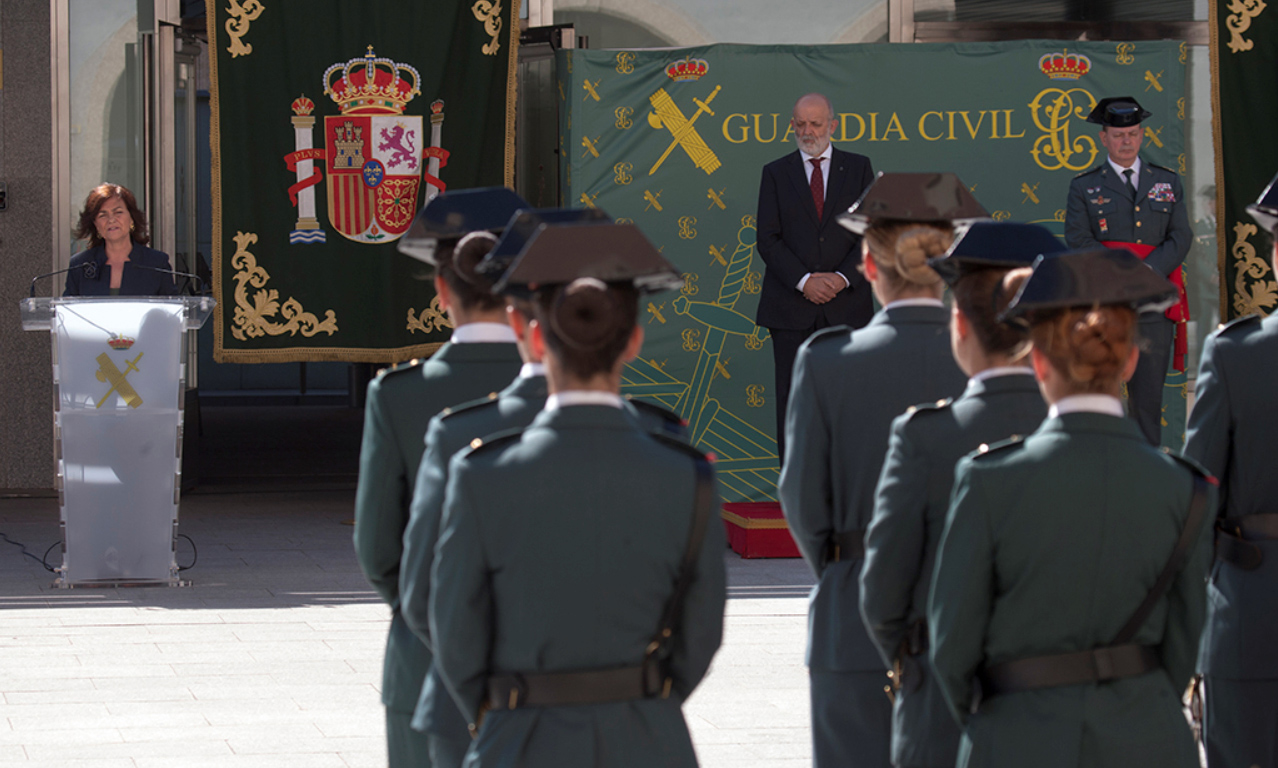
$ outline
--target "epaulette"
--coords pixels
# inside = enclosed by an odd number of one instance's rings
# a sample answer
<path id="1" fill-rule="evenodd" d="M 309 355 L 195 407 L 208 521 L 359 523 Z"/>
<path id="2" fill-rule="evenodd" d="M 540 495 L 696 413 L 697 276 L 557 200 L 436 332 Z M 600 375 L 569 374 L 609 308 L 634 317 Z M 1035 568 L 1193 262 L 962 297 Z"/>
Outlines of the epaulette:
<path id="1" fill-rule="evenodd" d="M 525 430 L 521 427 L 497 432 L 482 438 L 478 437 L 471 440 L 467 448 L 463 449 L 465 457 L 469 457 L 478 453 L 508 444 L 519 439 Z"/>
<path id="2" fill-rule="evenodd" d="M 439 415 L 443 418 L 481 408 L 487 407 L 495 403 L 499 398 L 499 392 L 490 392 L 486 397 L 473 400 L 457 405 L 444 408 Z"/>
<path id="3" fill-rule="evenodd" d="M 1173 175 L 1177 175 L 1177 172 L 1175 170 L 1153 163 L 1147 163 L 1150 167 L 1159 169 L 1167 172 Z"/>
<path id="4" fill-rule="evenodd" d="M 1259 322 L 1263 318 L 1258 314 L 1255 313 L 1239 317 L 1218 326 L 1217 331 L 1218 334 L 1228 331 L 1236 327 L 1255 322 Z"/>
<path id="5" fill-rule="evenodd" d="M 1021 447 L 1024 441 L 1024 436 L 1018 435 L 1014 435 L 1006 439 L 990 444 L 984 444 L 979 445 L 973 454 L 973 458 L 978 460 L 986 458 L 1012 449 Z"/>
<path id="6" fill-rule="evenodd" d="M 630 406 L 643 413 L 657 418 L 669 429 L 673 431 L 680 431 L 687 425 L 680 415 L 665 406 L 650 401 L 638 399 L 628 394 L 623 397 Z"/>
<path id="7" fill-rule="evenodd" d="M 831 339 L 836 335 L 846 338 L 851 333 L 852 329 L 846 325 L 837 325 L 815 331 L 804 343 L 803 346 L 812 346 L 817 343 Z"/>
<path id="8" fill-rule="evenodd" d="M 1102 165 L 1096 167 L 1082 172 L 1078 174 L 1073 178 L 1077 179 L 1095 173 L 1104 169 L 1106 165 L 1102 164 Z"/>
<path id="9" fill-rule="evenodd" d="M 951 406 L 954 400 L 953 398 L 944 398 L 931 403 L 923 403 L 910 406 L 906 409 L 905 414 L 908 418 L 913 418 L 916 414 L 944 410 Z"/>
<path id="10" fill-rule="evenodd" d="M 379 378 L 409 370 L 420 366 L 425 360 L 417 357 L 408 361 L 393 365 L 379 370 L 377 376 Z"/>

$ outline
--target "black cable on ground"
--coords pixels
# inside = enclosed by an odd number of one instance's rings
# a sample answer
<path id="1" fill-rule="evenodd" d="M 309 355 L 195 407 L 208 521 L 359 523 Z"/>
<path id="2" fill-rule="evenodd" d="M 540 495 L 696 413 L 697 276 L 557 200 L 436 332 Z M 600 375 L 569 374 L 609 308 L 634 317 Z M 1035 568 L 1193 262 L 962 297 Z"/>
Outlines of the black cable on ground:
<path id="1" fill-rule="evenodd" d="M 179 572 L 187 570 L 194 567 L 198 561 L 198 551 L 192 538 L 185 534 L 178 534 L 178 537 L 186 539 L 191 544 L 193 553 L 193 558 L 190 564 L 186 566 L 179 566 L 178 569 Z"/>
<path id="2" fill-rule="evenodd" d="M 6 542 L 20 548 L 23 555 L 32 559 L 41 564 L 47 570 L 51 572 L 56 572 L 55 569 L 49 566 L 46 561 L 36 556 L 28 550 L 24 544 L 11 539 L 5 534 L 0 531 L 0 537 Z M 48 553 L 46 550 L 46 558 Z M 50 550 L 53 549 L 51 545 Z"/>

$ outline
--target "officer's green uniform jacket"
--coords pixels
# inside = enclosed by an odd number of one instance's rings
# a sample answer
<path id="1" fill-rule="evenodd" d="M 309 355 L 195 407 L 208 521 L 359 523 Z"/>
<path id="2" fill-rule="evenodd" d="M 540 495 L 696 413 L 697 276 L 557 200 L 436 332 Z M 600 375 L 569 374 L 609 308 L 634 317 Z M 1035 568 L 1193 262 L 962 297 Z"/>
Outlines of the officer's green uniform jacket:
<path id="1" fill-rule="evenodd" d="M 1176 459 L 1148 445 L 1134 421 L 1105 413 L 1077 412 L 1049 418 L 1030 437 L 963 458 L 957 466 L 954 494 L 933 577 L 928 611 L 933 668 L 956 718 L 966 723 L 957 766 L 1029 766 L 1049 768 L 1158 766 L 1162 768 L 1198 768 L 1197 751 L 1179 700 L 1188 683 L 1206 610 L 1205 575 L 1211 554 L 1205 524 L 1195 549 L 1131 642 L 1158 646 L 1163 669 L 1099 684 L 1081 684 L 1008 693 L 984 700 L 976 714 L 968 715 L 976 673 L 981 666 L 1036 656 L 1086 650 L 1110 644 L 1146 596 L 1168 560 L 1188 513 L 1194 474 Z"/>
<path id="2" fill-rule="evenodd" d="M 1135 196 L 1106 160 L 1096 168 L 1075 177 L 1070 183 L 1065 222 L 1065 241 L 1071 249 L 1098 247 L 1106 240 L 1155 245 L 1155 249 L 1144 261 L 1164 276 L 1169 276 L 1184 260 L 1193 241 L 1181 181 L 1175 172 L 1142 159 Z"/>
<path id="3" fill-rule="evenodd" d="M 866 536 L 866 561 L 860 580 L 862 616 L 883 659 L 890 664 L 899 658 L 904 672 L 894 702 L 892 763 L 899 768 L 917 766 L 954 766 L 960 733 L 934 680 L 926 654 L 926 610 L 933 566 L 949 505 L 956 461 L 979 446 L 1029 434 L 1041 424 L 1048 410 L 1031 370 L 1021 367 L 1013 372 L 970 380 L 961 398 L 941 405 L 924 405 L 894 420 L 887 458 L 877 487 L 874 516 Z"/>
<path id="4" fill-rule="evenodd" d="M 875 490 L 886 451 L 892 420 L 912 405 L 959 395 L 967 380 L 952 358 L 948 327 L 949 312 L 939 302 L 928 306 L 890 304 L 878 312 L 866 327 L 849 333 L 845 327 L 817 333 L 804 344 L 797 357 L 787 418 L 787 455 L 778 488 L 787 523 L 807 563 L 820 578 L 810 602 L 807 662 L 813 671 L 872 671 L 885 669 L 882 658 L 869 639 L 859 611 L 858 581 L 862 561 L 858 558 L 827 564 L 825 549 L 832 534 L 867 529 L 873 514 Z"/>
<path id="5" fill-rule="evenodd" d="M 574 405 L 541 412 L 527 430 L 454 456 L 450 466 L 444 516 L 435 561 L 429 611 L 437 665 L 450 692 L 468 718 L 474 721 L 486 696 L 485 679 L 492 673 L 559 672 L 637 666 L 656 632 L 685 550 L 693 510 L 694 462 L 689 455 L 650 438 L 626 411 L 604 405 Z M 707 528 L 673 645 L 671 697 L 600 704 L 488 711 L 468 759 L 468 768 L 495 766 L 613 767 L 690 766 L 697 764 L 680 706 L 706 672 L 721 639 L 725 593 L 723 528 L 712 523 Z"/>
<path id="6" fill-rule="evenodd" d="M 1278 316 L 1262 320 L 1254 316 L 1236 321 L 1207 338 L 1198 372 L 1195 403 L 1190 415 L 1185 453 L 1221 480 L 1219 514 L 1223 519 L 1278 512 L 1278 474 L 1274 467 L 1272 442 L 1278 431 L 1278 410 L 1274 406 L 1273 382 L 1278 381 Z M 1206 729 L 1209 764 L 1215 766 L 1218 753 L 1224 766 L 1270 765 L 1275 757 L 1275 723 L 1261 714 L 1278 700 L 1278 540 L 1255 539 L 1249 542 L 1261 551 L 1264 561 L 1256 570 L 1246 570 L 1233 563 L 1219 560 L 1214 564 L 1208 588 L 1208 618 L 1200 649 L 1199 670 L 1208 677 L 1208 714 Z M 1250 682 L 1244 697 L 1226 694 L 1228 686 L 1212 683 L 1225 680 Z M 1216 722 L 1228 719 L 1236 738 L 1216 737 Z"/>
<path id="7" fill-rule="evenodd" d="M 430 574 L 444 508 L 449 461 L 457 452 L 466 448 L 477 438 L 482 439 L 499 432 L 527 427 L 543 408 L 547 398 L 547 380 L 542 373 L 520 376 L 496 396 L 445 410 L 431 420 L 425 439 L 426 448 L 418 472 L 409 523 L 404 536 L 404 552 L 400 576 L 401 610 L 409 626 L 428 647 L 432 647 L 429 631 L 428 601 L 431 587 Z M 467 736 L 467 724 L 454 703 L 443 689 L 437 668 L 433 664 L 421 692 L 414 718 L 414 727 L 446 736 Z M 646 431 L 681 436 L 681 429 L 676 415 L 657 406 L 639 401 L 626 401 L 631 414 Z"/>
<path id="8" fill-rule="evenodd" d="M 403 534 L 407 525 L 414 481 L 424 447 L 424 438 L 429 420 L 442 409 L 502 388 L 516 376 L 522 363 L 515 343 L 447 343 L 430 360 L 389 370 L 369 383 L 356 500 L 354 541 L 358 562 L 366 577 L 393 612 L 384 663 L 382 701 L 390 711 L 413 713 L 431 655 L 412 633 L 400 613 L 399 576 Z"/>

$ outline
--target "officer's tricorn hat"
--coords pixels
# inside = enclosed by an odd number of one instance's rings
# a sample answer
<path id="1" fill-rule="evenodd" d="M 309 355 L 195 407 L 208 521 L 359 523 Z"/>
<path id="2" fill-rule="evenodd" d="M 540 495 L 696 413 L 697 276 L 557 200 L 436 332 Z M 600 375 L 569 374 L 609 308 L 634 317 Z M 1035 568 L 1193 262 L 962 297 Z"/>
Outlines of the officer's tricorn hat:
<path id="1" fill-rule="evenodd" d="M 1278 234 L 1278 176 L 1275 176 L 1254 204 L 1247 206 L 1247 211 L 1264 229 L 1274 234 Z"/>
<path id="2" fill-rule="evenodd" d="M 528 241 L 522 252 L 493 288 L 496 293 L 528 294 L 542 288 L 568 284 L 580 278 L 593 278 L 606 283 L 627 283 L 646 293 L 679 288 L 683 283 L 682 276 L 657 250 L 636 225 L 607 223 L 546 224 L 542 223 Z"/>
<path id="3" fill-rule="evenodd" d="M 586 208 L 580 209 L 558 208 L 532 209 L 517 210 L 507 223 L 501 237 L 486 258 L 478 265 L 477 270 L 495 280 L 506 271 L 523 250 L 528 241 L 542 224 L 599 223 L 611 221 L 610 215 L 598 208 Z"/>
<path id="4" fill-rule="evenodd" d="M 1152 116 L 1150 112 L 1142 108 L 1136 100 L 1129 96 L 1101 98 L 1085 121 L 1113 128 L 1121 128 L 1136 125 Z"/>
<path id="5" fill-rule="evenodd" d="M 1021 318 L 1034 311 L 1100 305 L 1127 305 L 1141 312 L 1163 310 L 1175 303 L 1179 295 L 1177 287 L 1127 249 L 1098 247 L 1041 256 L 1034 263 L 1033 271 L 1000 319 Z"/>
<path id="6" fill-rule="evenodd" d="M 951 287 L 963 276 L 986 268 L 1007 269 L 1031 266 L 1039 255 L 1060 253 L 1066 249 L 1060 240 L 1044 227 L 1035 224 L 986 221 L 977 221 L 959 228 L 952 246 L 944 255 L 929 259 L 928 263 Z"/>
<path id="7" fill-rule="evenodd" d="M 989 218 L 989 214 L 976 200 L 957 176 L 952 173 L 880 173 L 855 204 L 838 217 L 839 224 L 861 236 L 874 221 L 890 220 L 923 222 L 943 222 L 955 225 Z"/>
<path id="8" fill-rule="evenodd" d="M 470 232 L 487 231 L 498 234 L 518 209 L 531 207 L 517 193 L 505 187 L 492 187 L 449 192 L 439 195 L 427 203 L 416 216 L 409 229 L 399 241 L 398 251 L 431 265 L 438 266 L 436 253 L 441 242 L 452 244 Z"/>

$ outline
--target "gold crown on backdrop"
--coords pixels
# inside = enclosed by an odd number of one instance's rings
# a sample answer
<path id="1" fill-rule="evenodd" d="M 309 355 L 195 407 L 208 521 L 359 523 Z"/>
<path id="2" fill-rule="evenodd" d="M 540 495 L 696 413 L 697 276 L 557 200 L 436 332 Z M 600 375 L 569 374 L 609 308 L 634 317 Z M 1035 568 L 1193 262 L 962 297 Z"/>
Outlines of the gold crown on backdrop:
<path id="1" fill-rule="evenodd" d="M 1064 51 L 1045 54 L 1039 59 L 1039 69 L 1051 79 L 1065 79 L 1076 80 L 1089 72 L 1091 68 L 1091 61 L 1086 55 Z"/>
<path id="2" fill-rule="evenodd" d="M 135 343 L 135 339 L 125 336 L 120 336 L 116 335 L 106 341 L 113 349 L 120 350 L 127 350 Z"/>
<path id="3" fill-rule="evenodd" d="M 325 94 L 338 104 L 342 114 L 402 114 L 408 101 L 420 93 L 420 78 L 416 69 L 410 65 L 376 56 L 371 45 L 364 56 L 330 66 L 324 75 Z M 335 72 L 341 75 L 334 80 Z"/>
<path id="4" fill-rule="evenodd" d="M 291 103 L 292 110 L 296 115 L 303 116 L 308 116 L 313 112 L 315 105 L 313 101 L 303 95 Z"/>
<path id="5" fill-rule="evenodd" d="M 666 73 L 668 77 L 677 82 L 692 81 L 698 80 L 708 72 L 708 62 L 702 59 L 693 59 L 689 56 L 671 63 L 666 68 Z"/>

